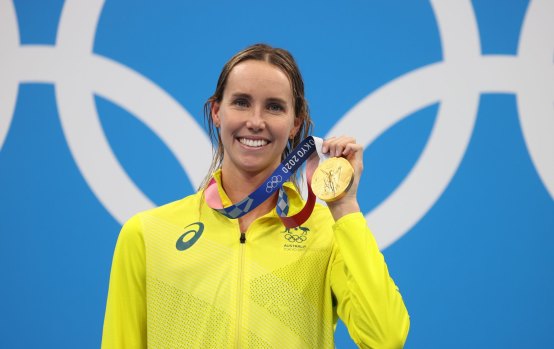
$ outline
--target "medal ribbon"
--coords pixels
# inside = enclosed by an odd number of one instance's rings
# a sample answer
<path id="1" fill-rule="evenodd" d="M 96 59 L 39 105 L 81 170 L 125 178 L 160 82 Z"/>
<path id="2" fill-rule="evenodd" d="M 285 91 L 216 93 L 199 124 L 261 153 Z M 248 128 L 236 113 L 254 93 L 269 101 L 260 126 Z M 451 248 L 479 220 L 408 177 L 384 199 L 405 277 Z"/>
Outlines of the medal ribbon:
<path id="1" fill-rule="evenodd" d="M 312 212 L 315 204 L 316 198 L 312 190 L 310 182 L 313 172 L 317 166 L 317 162 L 313 161 L 308 161 L 306 165 L 306 172 L 308 192 L 308 196 L 307 201 L 301 211 L 292 216 L 287 216 L 289 208 L 289 201 L 286 193 L 282 186 L 296 170 L 316 152 L 320 158 L 327 158 L 321 152 L 321 148 L 323 140 L 320 138 L 309 136 L 293 149 L 272 174 L 253 192 L 237 203 L 224 207 L 218 192 L 217 184 L 214 178 L 211 179 L 204 193 L 208 206 L 229 218 L 234 219 L 238 218 L 246 214 L 265 201 L 275 192 L 279 189 L 279 194 L 276 209 L 277 213 L 286 228 L 293 228 L 299 226 L 307 220 Z"/>

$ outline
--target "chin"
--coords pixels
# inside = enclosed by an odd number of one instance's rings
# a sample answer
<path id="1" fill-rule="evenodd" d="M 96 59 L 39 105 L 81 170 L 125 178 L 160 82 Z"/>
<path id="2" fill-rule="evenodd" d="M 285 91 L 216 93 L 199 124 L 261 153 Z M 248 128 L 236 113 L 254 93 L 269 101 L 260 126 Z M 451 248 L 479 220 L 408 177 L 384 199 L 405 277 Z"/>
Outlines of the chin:
<path id="1" fill-rule="evenodd" d="M 262 172 L 267 169 L 267 166 L 263 164 L 257 163 L 248 163 L 246 164 L 242 164 L 241 169 L 242 167 L 242 170 L 248 173 L 256 174 L 257 173 Z"/>
<path id="2" fill-rule="evenodd" d="M 254 174 L 261 172 L 265 172 L 269 170 L 272 171 L 278 166 L 279 162 L 273 163 L 269 163 L 265 161 L 262 161 L 266 159 L 252 159 L 252 161 L 244 161 L 241 163 L 241 167 L 243 171 Z"/>

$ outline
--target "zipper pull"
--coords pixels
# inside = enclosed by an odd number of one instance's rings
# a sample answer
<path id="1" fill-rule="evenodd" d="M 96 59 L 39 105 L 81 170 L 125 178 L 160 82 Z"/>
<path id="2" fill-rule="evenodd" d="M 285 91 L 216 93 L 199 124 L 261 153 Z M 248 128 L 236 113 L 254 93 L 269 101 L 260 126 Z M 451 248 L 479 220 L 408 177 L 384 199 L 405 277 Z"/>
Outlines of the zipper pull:
<path id="1" fill-rule="evenodd" d="M 240 243 L 244 244 L 246 241 L 246 237 L 245 232 L 241 232 L 240 239 Z"/>

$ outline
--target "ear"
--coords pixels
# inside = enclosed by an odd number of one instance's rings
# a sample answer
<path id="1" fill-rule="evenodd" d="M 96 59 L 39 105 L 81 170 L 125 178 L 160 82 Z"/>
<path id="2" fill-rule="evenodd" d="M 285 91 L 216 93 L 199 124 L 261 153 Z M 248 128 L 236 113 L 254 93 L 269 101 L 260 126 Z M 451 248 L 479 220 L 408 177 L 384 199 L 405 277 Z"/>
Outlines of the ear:
<path id="1" fill-rule="evenodd" d="M 219 113 L 220 107 L 220 106 L 219 102 L 213 102 L 211 107 L 211 111 L 212 121 L 214 125 L 218 128 L 220 127 L 221 122 Z"/>
<path id="2" fill-rule="evenodd" d="M 293 139 L 295 137 L 299 130 L 302 124 L 302 118 L 300 117 L 295 117 L 294 120 L 294 125 L 290 132 L 289 137 L 289 139 Z"/>

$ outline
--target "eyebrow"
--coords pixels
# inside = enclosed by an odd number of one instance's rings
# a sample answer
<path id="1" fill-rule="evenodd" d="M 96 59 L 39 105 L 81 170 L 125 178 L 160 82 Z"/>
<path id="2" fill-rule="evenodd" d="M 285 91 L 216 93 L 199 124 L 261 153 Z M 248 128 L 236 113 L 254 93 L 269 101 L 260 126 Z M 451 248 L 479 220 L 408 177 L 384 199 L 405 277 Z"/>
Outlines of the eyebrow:
<path id="1" fill-rule="evenodd" d="M 287 105 L 287 102 L 284 100 L 280 98 L 270 98 L 269 97 L 268 102 L 280 103 L 279 104 Z"/>
<path id="2" fill-rule="evenodd" d="M 233 93 L 231 96 L 232 99 L 237 98 L 244 98 L 250 100 L 252 99 L 251 95 L 250 95 L 246 93 Z"/>
<path id="3" fill-rule="evenodd" d="M 252 96 L 250 94 L 238 92 L 237 93 L 233 93 L 231 96 L 231 98 L 244 98 L 248 100 L 252 100 Z M 266 100 L 269 102 L 280 103 L 284 105 L 287 105 L 287 102 L 284 100 L 280 98 L 276 97 L 271 97 Z"/>

